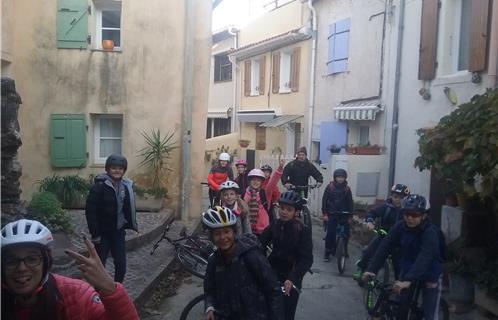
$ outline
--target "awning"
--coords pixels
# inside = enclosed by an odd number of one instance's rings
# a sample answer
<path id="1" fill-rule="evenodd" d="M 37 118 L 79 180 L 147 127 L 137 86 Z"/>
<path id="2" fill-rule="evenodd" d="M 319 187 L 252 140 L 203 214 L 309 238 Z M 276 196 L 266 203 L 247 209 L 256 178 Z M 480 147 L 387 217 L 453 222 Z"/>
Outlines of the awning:
<path id="1" fill-rule="evenodd" d="M 228 118 L 228 114 L 229 108 L 225 108 L 227 109 L 208 109 L 208 113 L 207 117 L 210 118 L 221 118 L 226 119 Z"/>
<path id="2" fill-rule="evenodd" d="M 237 112 L 238 121 L 241 122 L 252 122 L 259 123 L 266 122 L 275 118 L 276 115 L 274 110 L 262 109 L 264 110 L 242 110 Z"/>
<path id="3" fill-rule="evenodd" d="M 302 115 L 283 115 L 258 125 L 261 127 L 273 128 L 282 126 L 288 123 L 293 122 L 298 119 L 304 116 Z"/>
<path id="4" fill-rule="evenodd" d="M 377 98 L 373 99 L 365 99 L 343 102 L 334 108 L 334 113 L 335 119 L 340 120 L 368 120 L 372 121 L 376 119 L 376 115 L 378 112 L 383 110 L 380 99 Z"/>

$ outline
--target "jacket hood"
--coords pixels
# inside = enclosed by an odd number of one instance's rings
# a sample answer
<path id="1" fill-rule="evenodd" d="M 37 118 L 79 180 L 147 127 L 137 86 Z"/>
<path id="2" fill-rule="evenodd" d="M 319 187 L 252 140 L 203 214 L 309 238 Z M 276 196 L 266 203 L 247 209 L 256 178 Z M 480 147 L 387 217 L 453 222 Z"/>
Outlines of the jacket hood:
<path id="1" fill-rule="evenodd" d="M 112 179 L 107 173 L 100 173 L 102 174 L 98 174 L 94 179 L 94 183 L 100 182 L 104 182 L 108 181 L 112 183 L 113 180 Z M 129 179 L 123 177 L 122 180 L 125 185 L 132 184 L 132 181 Z"/>
<path id="2" fill-rule="evenodd" d="M 385 205 L 394 209 L 402 209 L 402 207 L 396 207 L 393 203 L 391 198 L 388 198 L 387 200 L 386 198 Z"/>
<path id="3" fill-rule="evenodd" d="M 338 183 L 334 180 L 332 181 L 336 188 L 337 187 L 347 187 L 348 185 L 348 183 L 346 179 L 343 183 L 340 184 Z"/>
<path id="4" fill-rule="evenodd" d="M 239 238 L 238 236 L 237 242 L 236 255 L 239 256 L 250 250 L 254 248 L 258 248 L 260 244 L 259 245 L 259 241 L 256 236 L 256 235 L 252 234 L 242 234 Z"/>

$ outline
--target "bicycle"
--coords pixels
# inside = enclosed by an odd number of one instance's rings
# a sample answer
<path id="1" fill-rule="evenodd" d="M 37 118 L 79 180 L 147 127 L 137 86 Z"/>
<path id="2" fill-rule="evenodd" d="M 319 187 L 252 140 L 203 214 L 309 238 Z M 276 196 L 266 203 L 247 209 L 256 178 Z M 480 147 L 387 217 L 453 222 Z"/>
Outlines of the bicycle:
<path id="1" fill-rule="evenodd" d="M 338 270 L 341 275 L 344 272 L 348 255 L 347 245 L 349 236 L 346 231 L 346 228 L 349 224 L 349 220 L 352 213 L 345 211 L 334 213 L 337 215 L 336 242 L 336 246 L 335 250 Z"/>
<path id="2" fill-rule="evenodd" d="M 180 238 L 176 239 L 172 239 L 167 236 L 169 230 L 172 222 L 165 226 L 166 227 L 160 239 L 154 244 L 150 253 L 152 256 L 157 248 L 158 248 L 161 241 L 166 240 L 172 245 L 174 246 L 176 256 L 182 265 L 187 271 L 196 276 L 203 279 L 204 278 L 209 256 L 214 253 L 214 245 L 207 239 L 197 236 L 191 235 L 187 235 L 185 226 L 180 232 Z"/>
<path id="3" fill-rule="evenodd" d="M 367 310 L 371 310 L 374 306 L 377 299 L 380 293 L 377 286 L 371 286 L 367 285 L 365 288 L 363 298 L 364 303 Z M 390 280 L 391 274 L 392 258 L 390 254 L 381 270 L 376 276 L 376 280 L 381 279 L 380 284 L 388 284 Z M 377 228 L 373 230 L 378 236 L 383 237 L 387 235 L 388 231 L 382 228 Z M 364 272 L 360 272 L 360 278 L 356 279 L 361 286 L 363 286 L 363 282 L 361 279 L 361 274 Z"/>
<path id="4" fill-rule="evenodd" d="M 296 186 L 292 185 L 289 190 L 293 190 L 299 193 L 302 198 L 306 201 L 302 208 L 300 213 L 300 217 L 305 225 L 306 225 L 310 233 L 312 232 L 312 222 L 311 213 L 308 206 L 308 200 L 305 196 L 305 191 L 313 189 L 317 187 L 316 183 L 315 185 L 300 186 Z"/>
<path id="5" fill-rule="evenodd" d="M 403 306 L 399 300 L 399 296 L 394 293 L 392 284 L 382 284 L 377 278 L 370 278 L 367 283 L 368 286 L 378 288 L 380 294 L 374 306 L 369 310 L 367 309 L 369 315 L 369 319 L 396 320 L 404 319 L 411 320 L 424 320 L 424 314 L 419 302 L 422 282 L 419 281 L 414 283 L 408 294 L 411 294 L 408 304 L 408 306 Z M 443 298 L 440 298 L 437 319 L 449 320 L 449 311 L 447 303 Z"/>
<path id="6" fill-rule="evenodd" d="M 205 318 L 205 314 L 204 305 L 205 294 L 200 294 L 190 301 L 187 305 L 182 312 L 180 316 L 180 320 L 186 320 L 193 319 L 197 320 Z M 225 315 L 218 310 L 214 310 L 215 315 L 221 318 Z M 302 293 L 294 284 L 292 289 L 297 291 L 298 294 Z M 284 288 L 285 287 L 281 286 L 282 292 L 285 292 Z"/>

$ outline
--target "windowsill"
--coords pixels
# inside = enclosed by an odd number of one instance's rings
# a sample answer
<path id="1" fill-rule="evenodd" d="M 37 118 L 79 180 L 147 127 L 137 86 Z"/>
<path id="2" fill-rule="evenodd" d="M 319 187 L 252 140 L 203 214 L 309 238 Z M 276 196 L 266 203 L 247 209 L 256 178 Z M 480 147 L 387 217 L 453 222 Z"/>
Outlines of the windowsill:
<path id="1" fill-rule="evenodd" d="M 285 88 L 287 89 L 279 90 L 279 94 L 287 94 L 292 93 L 292 90 L 289 88 Z"/>
<path id="2" fill-rule="evenodd" d="M 259 96 L 259 92 L 255 93 L 251 92 L 249 96 L 253 97 L 258 96 Z"/>
<path id="3" fill-rule="evenodd" d="M 470 83 L 472 78 L 472 73 L 469 72 L 465 70 L 466 71 L 459 71 L 455 73 L 447 75 L 439 76 L 433 80 L 432 85 L 435 87 L 446 85 L 464 83 Z"/>
<path id="4" fill-rule="evenodd" d="M 222 83 L 232 82 L 232 79 L 228 80 L 220 80 L 212 81 L 215 83 L 213 84 Z"/>
<path id="5" fill-rule="evenodd" d="M 91 168 L 105 168 L 105 163 L 94 163 L 89 166 Z"/>
<path id="6" fill-rule="evenodd" d="M 322 78 L 327 78 L 332 77 L 343 74 L 347 74 L 351 71 L 346 70 L 348 71 L 344 71 L 328 74 L 323 75 Z"/>
<path id="7" fill-rule="evenodd" d="M 122 53 L 122 49 L 121 48 L 117 49 L 109 50 L 105 50 L 97 48 L 92 48 L 91 51 L 99 52 L 114 53 Z"/>

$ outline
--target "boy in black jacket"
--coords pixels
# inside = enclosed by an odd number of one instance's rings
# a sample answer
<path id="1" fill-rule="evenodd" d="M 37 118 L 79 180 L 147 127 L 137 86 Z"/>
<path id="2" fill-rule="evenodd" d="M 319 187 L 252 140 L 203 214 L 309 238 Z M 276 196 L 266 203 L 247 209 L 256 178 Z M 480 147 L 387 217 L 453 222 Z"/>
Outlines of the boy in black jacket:
<path id="1" fill-rule="evenodd" d="M 383 238 L 391 228 L 394 225 L 400 220 L 402 220 L 402 200 L 410 194 L 410 190 L 406 185 L 400 184 L 394 184 L 391 189 L 391 197 L 387 199 L 383 205 L 374 209 L 369 211 L 366 218 L 367 226 L 368 230 L 373 230 L 375 227 L 375 222 L 378 218 L 378 228 L 382 230 L 372 240 L 362 253 L 362 257 L 356 264 L 358 268 L 357 272 L 352 276 L 357 280 L 360 278 L 363 272 L 367 267 L 371 258 L 373 257 Z M 398 260 L 398 255 L 395 251 L 392 255 L 395 277 L 397 280 L 399 273 Z M 385 234 L 381 232 L 387 232 Z"/>
<path id="2" fill-rule="evenodd" d="M 127 169 L 127 161 L 124 156 L 115 154 L 108 157 L 105 164 L 106 173 L 97 176 L 88 196 L 85 211 L 88 227 L 100 258 L 104 267 L 106 262 L 107 256 L 110 250 L 113 258 L 115 269 L 114 281 L 122 283 L 126 272 L 126 266 L 125 229 L 131 229 L 138 232 L 136 217 L 135 201 L 132 181 L 123 177 Z"/>
<path id="3" fill-rule="evenodd" d="M 285 320 L 290 320 L 294 319 L 299 296 L 298 290 L 301 289 L 303 277 L 313 264 L 312 243 L 311 233 L 307 231 L 303 222 L 296 217 L 306 201 L 299 194 L 293 191 L 289 191 L 281 194 L 279 201 L 279 219 L 275 221 L 263 231 L 260 237 L 261 244 L 266 248 L 271 242 L 273 246 L 269 259 L 270 264 L 275 272 L 279 281 L 284 284 L 285 295 L 284 304 Z"/>
<path id="4" fill-rule="evenodd" d="M 375 275 L 381 268 L 389 254 L 396 250 L 400 251 L 400 273 L 399 280 L 394 283 L 393 290 L 400 295 L 401 302 L 396 319 L 405 319 L 408 312 L 411 295 L 414 291 L 412 284 L 418 283 L 422 289 L 424 319 L 433 320 L 439 307 L 440 293 L 440 280 L 442 272 L 442 264 L 444 259 L 445 243 L 441 230 L 434 224 L 427 219 L 426 202 L 425 198 L 419 195 L 411 195 L 404 200 L 403 207 L 403 217 L 404 221 L 400 221 L 392 227 L 389 233 L 382 241 L 376 253 L 363 276 L 363 280 Z"/>
<path id="5" fill-rule="evenodd" d="M 336 169 L 333 174 L 333 180 L 326 188 L 322 200 L 322 218 L 327 224 L 327 233 L 325 239 L 325 246 L 324 261 L 326 262 L 330 261 L 330 254 L 335 255 L 336 239 L 336 231 L 338 220 L 337 213 L 344 212 L 352 212 L 353 208 L 353 200 L 351 191 L 347 184 L 347 172 L 343 169 Z M 346 226 L 346 231 L 349 236 L 349 225 Z M 347 243 L 346 245 L 346 251 L 347 249 Z"/>

